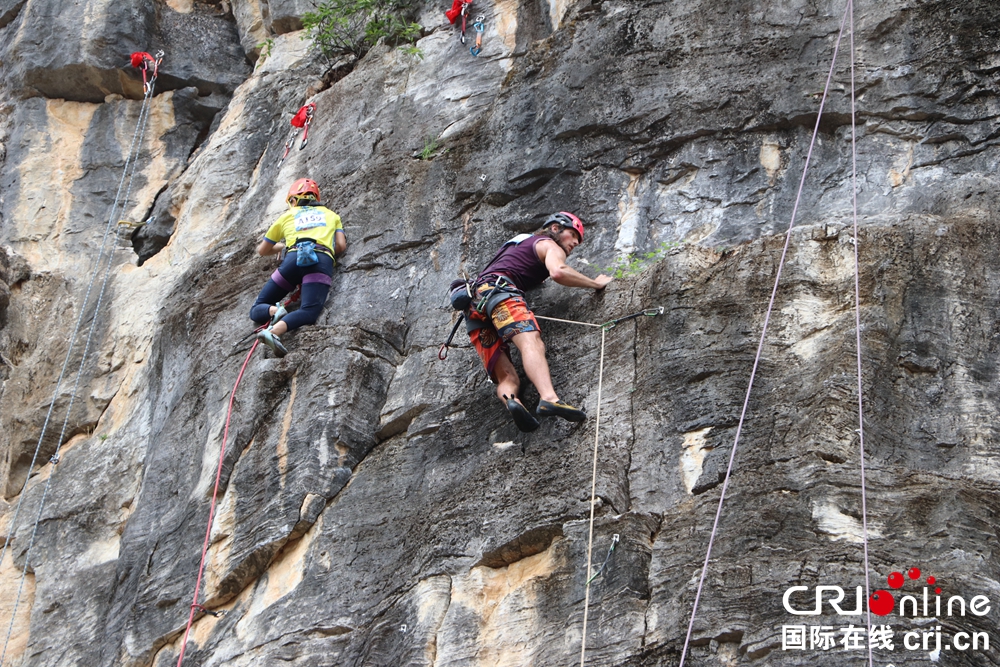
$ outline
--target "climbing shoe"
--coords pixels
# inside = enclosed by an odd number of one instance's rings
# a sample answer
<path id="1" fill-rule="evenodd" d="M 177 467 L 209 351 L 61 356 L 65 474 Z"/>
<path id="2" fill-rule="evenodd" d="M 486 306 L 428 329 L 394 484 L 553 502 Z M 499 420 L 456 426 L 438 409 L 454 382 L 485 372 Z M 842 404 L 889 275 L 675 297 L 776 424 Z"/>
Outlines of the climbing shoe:
<path id="1" fill-rule="evenodd" d="M 272 349 L 276 357 L 281 358 L 287 354 L 287 350 L 280 341 L 279 337 L 275 335 L 269 330 L 263 330 L 257 334 L 257 339 Z"/>
<path id="2" fill-rule="evenodd" d="M 535 415 L 540 418 L 544 417 L 557 416 L 572 422 L 583 422 L 586 418 L 586 413 L 582 410 L 561 402 L 549 402 L 541 399 L 535 412 Z"/>
<path id="3" fill-rule="evenodd" d="M 273 315 L 271 315 L 270 326 L 272 327 L 284 317 L 288 313 L 284 305 L 280 303 L 275 305 L 277 309 Z"/>
<path id="4" fill-rule="evenodd" d="M 523 432 L 531 432 L 535 430 L 539 427 L 539 423 L 526 408 L 513 398 L 509 398 L 506 403 L 507 408 L 519 430 Z"/>

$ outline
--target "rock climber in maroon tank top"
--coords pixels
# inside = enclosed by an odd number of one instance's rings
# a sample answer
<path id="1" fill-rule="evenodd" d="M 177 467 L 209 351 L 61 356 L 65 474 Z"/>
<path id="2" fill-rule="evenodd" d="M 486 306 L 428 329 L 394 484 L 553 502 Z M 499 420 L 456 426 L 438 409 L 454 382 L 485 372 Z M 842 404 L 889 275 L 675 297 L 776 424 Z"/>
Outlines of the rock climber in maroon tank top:
<path id="1" fill-rule="evenodd" d="M 524 299 L 523 292 L 539 285 L 548 277 L 565 286 L 601 290 L 613 279 L 603 274 L 593 280 L 566 265 L 567 256 L 583 240 L 584 228 L 580 219 L 571 213 L 561 212 L 549 217 L 538 232 L 516 236 L 505 244 L 477 278 L 467 319 L 470 337 L 492 381 L 497 384 L 497 395 L 504 403 L 520 431 L 529 432 L 540 426 L 536 417 L 557 416 L 577 423 L 587 418 L 584 411 L 562 402 L 553 387 L 538 324 Z M 508 354 L 510 341 L 519 349 L 527 377 L 537 389 L 541 399 L 534 415 L 518 400 L 519 378 Z"/>

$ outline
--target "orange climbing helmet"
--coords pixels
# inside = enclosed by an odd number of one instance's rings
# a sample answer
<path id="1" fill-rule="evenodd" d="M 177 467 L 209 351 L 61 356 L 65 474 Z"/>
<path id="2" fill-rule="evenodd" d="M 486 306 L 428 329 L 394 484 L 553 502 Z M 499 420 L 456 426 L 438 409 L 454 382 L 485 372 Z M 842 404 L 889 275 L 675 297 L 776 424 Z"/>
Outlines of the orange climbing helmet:
<path id="1" fill-rule="evenodd" d="M 576 216 L 568 212 L 560 212 L 549 216 L 542 227 L 546 228 L 554 224 L 558 224 L 563 227 L 574 230 L 578 235 L 581 243 L 584 238 L 584 229 L 582 221 Z"/>
<path id="2" fill-rule="evenodd" d="M 315 181 L 306 178 L 302 178 L 295 181 L 291 186 L 286 197 L 286 202 L 291 206 L 297 206 L 299 200 L 320 200 L 320 193 L 318 185 Z"/>

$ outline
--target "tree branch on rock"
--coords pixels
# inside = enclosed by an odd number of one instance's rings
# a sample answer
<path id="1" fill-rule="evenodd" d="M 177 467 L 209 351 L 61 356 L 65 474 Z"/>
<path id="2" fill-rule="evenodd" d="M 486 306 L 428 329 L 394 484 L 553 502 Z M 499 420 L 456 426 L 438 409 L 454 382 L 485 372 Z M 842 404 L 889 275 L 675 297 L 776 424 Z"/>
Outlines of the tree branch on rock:
<path id="1" fill-rule="evenodd" d="M 410 45 L 421 36 L 421 25 L 411 21 L 414 9 L 410 0 L 324 0 L 317 5 L 315 11 L 304 14 L 302 19 L 309 38 L 313 39 L 324 55 L 329 58 L 344 54 L 354 54 L 359 60 L 374 46 L 381 41 L 397 45 Z"/>

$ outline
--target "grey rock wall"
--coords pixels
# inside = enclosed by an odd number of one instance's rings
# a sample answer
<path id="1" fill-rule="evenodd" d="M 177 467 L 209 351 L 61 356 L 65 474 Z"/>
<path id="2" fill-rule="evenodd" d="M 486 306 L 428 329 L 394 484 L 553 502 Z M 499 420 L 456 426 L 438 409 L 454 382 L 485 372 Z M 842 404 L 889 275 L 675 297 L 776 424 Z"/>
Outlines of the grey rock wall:
<path id="1" fill-rule="evenodd" d="M 329 76 L 291 23 L 278 29 L 279 4 L 79 6 L 97 18 L 78 49 L 94 48 L 116 11 L 163 39 L 177 63 L 157 98 L 129 216 L 155 219 L 130 251 L 118 250 L 59 465 L 46 463 L 59 437 L 49 433 L 34 469 L 28 468 L 76 318 L 92 318 L 84 299 L 139 102 L 98 97 L 102 84 L 62 80 L 83 57 L 50 53 L 52 85 L 4 89 L 13 114 L 4 131 L 0 281 L 2 531 L 14 539 L 0 570 L 0 624 L 9 620 L 40 498 L 51 478 L 8 655 L 22 665 L 175 665 L 194 590 L 229 399 L 246 352 L 247 310 L 275 264 L 252 253 L 294 177 L 315 178 L 351 240 L 320 323 L 285 337 L 291 353 L 281 361 L 255 351 L 235 398 L 200 602 L 223 616 L 196 614 L 184 665 L 565 665 L 579 662 L 586 574 L 592 451 L 597 423 L 600 333 L 576 325 L 542 322 L 553 376 L 561 396 L 592 414 L 582 426 L 552 421 L 528 436 L 515 430 L 468 346 L 435 359 L 453 318 L 443 287 L 462 271 L 473 273 L 512 233 L 534 229 L 552 210 L 576 210 L 588 224 L 587 241 L 572 254 L 572 266 L 590 274 L 672 243 L 666 256 L 627 271 L 600 295 L 548 284 L 530 297 L 538 314 L 595 323 L 656 305 L 665 311 L 607 331 L 600 399 L 594 568 L 621 538 L 590 590 L 587 665 L 677 665 L 723 479 L 842 13 L 843 3 L 499 3 L 477 5 L 488 18 L 482 55 L 473 59 L 436 7 L 423 10 L 422 60 L 381 45 L 344 76 Z M 923 630 L 927 621 L 891 615 L 897 650 L 876 652 L 876 664 L 991 665 L 998 654 L 997 461 L 996 287 L 997 31 L 996 4 L 896 1 L 856 8 L 859 247 L 869 551 L 872 587 L 884 587 L 888 573 L 918 566 L 950 595 L 990 597 L 990 613 L 940 619 L 948 643 L 960 632 L 992 632 L 990 649 L 942 654 L 902 649 L 902 631 Z M 864 584 L 853 300 L 849 60 L 836 69 L 748 411 L 686 664 L 842 665 L 863 653 L 782 650 L 782 625 L 804 622 L 781 607 L 787 587 Z M 318 104 L 309 146 L 278 164 L 292 112 L 308 99 Z M 0 36 L 35 31 L 31 1 L 0 10 Z M 261 36 L 275 35 L 271 55 L 251 73 L 241 54 L 253 54 Z M 168 21 L 200 26 L 198 40 L 178 37 Z M 19 37 L 4 47 L 26 59 L 36 51 Z M 224 43 L 225 66 L 208 65 L 211 43 Z M 829 611 L 814 624 L 847 626 Z M 54 90 L 89 90 L 62 101 Z"/>
<path id="2" fill-rule="evenodd" d="M 1 49 L 7 75 L 22 95 L 100 103 L 109 95 L 121 95 L 133 99 L 142 98 L 142 76 L 130 66 L 130 54 L 137 50 L 154 54 L 161 49 L 167 52 L 159 83 L 160 90 L 196 86 L 201 96 L 217 96 L 215 111 L 225 105 L 225 99 L 247 75 L 250 69 L 240 48 L 237 31 L 232 19 L 221 14 L 218 7 L 198 2 L 184 8 L 155 2 L 116 2 L 106 1 L 69 4 L 47 0 L 28 0 L 13 4 L 0 18 L 0 28 L 7 36 Z"/>

